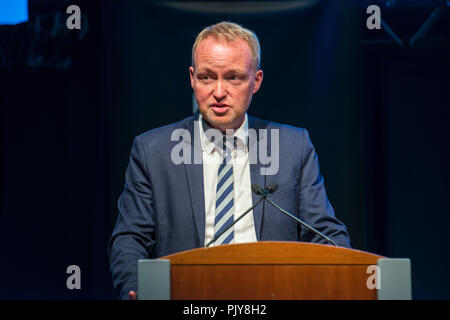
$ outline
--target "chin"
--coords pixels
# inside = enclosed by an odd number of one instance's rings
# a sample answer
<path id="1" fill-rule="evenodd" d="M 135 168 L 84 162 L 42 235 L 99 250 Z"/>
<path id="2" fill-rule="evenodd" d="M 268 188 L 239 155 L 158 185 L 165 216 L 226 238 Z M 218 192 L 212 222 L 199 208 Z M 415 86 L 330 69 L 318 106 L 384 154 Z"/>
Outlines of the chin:
<path id="1" fill-rule="evenodd" d="M 223 131 L 228 128 L 230 128 L 231 124 L 230 121 L 225 120 L 214 116 L 215 117 L 209 117 L 206 119 L 208 122 L 212 127 L 217 129 Z"/>
<path id="2" fill-rule="evenodd" d="M 218 119 L 215 117 L 211 119 L 208 119 L 208 122 L 214 127 L 218 129 L 225 129 L 229 127 L 230 126 L 230 122 L 223 119 Z"/>

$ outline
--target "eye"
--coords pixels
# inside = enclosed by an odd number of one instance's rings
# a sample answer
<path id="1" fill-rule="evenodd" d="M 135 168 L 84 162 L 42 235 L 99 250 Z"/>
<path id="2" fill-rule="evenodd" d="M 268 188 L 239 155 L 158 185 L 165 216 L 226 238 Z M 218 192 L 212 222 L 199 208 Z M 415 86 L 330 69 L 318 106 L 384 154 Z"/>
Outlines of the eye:
<path id="1" fill-rule="evenodd" d="M 199 80 L 203 82 L 208 83 L 212 80 L 212 77 L 210 75 L 206 74 L 199 74 L 198 77 Z"/>
<path id="2" fill-rule="evenodd" d="M 228 80 L 235 84 L 239 84 L 243 79 L 243 77 L 237 74 L 233 74 L 228 77 Z"/>

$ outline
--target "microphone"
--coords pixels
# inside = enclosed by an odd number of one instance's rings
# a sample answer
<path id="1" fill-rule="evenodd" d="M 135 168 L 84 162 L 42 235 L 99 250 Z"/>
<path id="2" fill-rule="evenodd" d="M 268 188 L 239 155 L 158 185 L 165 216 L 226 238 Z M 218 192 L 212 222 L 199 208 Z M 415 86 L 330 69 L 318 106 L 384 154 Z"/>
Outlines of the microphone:
<path id="1" fill-rule="evenodd" d="M 267 192 L 270 194 L 276 191 L 278 187 L 278 184 L 275 182 L 271 182 L 266 188 Z"/>
<path id="2" fill-rule="evenodd" d="M 256 184 L 252 184 L 251 187 L 252 191 L 257 194 L 260 195 L 264 195 L 264 191 L 260 186 Z"/>
<path id="3" fill-rule="evenodd" d="M 269 203 L 281 212 L 285 214 L 294 220 L 298 223 L 309 229 L 311 231 L 317 234 L 335 246 L 338 246 L 333 240 L 319 231 L 302 220 L 296 217 L 287 211 L 283 209 L 280 207 L 269 198 L 267 198 L 268 195 L 274 192 L 275 192 L 278 187 L 278 185 L 276 182 L 272 182 L 264 189 L 257 185 L 252 185 L 252 190 L 257 194 L 262 194 L 264 195 L 261 199 L 267 200 Z"/>
<path id="4" fill-rule="evenodd" d="M 232 227 L 247 214 L 256 207 L 266 198 L 269 193 L 264 193 L 266 192 L 262 188 L 257 185 L 253 184 L 251 187 L 252 191 L 259 195 L 263 196 L 251 207 L 242 214 L 235 220 L 234 220 L 232 224 L 226 228 L 219 234 L 208 242 L 205 247 L 208 247 L 218 239 L 218 238 Z"/>
<path id="5" fill-rule="evenodd" d="M 272 182 L 264 189 L 263 189 L 258 185 L 253 183 L 251 187 L 253 192 L 259 195 L 267 195 L 272 193 L 278 188 L 278 184 L 276 182 Z"/>

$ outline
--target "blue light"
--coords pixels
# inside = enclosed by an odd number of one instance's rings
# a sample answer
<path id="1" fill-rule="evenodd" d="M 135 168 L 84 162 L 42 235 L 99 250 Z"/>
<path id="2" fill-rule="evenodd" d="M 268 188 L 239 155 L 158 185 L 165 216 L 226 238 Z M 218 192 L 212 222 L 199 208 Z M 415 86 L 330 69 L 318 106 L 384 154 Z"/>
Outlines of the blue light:
<path id="1" fill-rule="evenodd" d="M 0 25 L 12 25 L 28 21 L 28 0 L 0 0 Z"/>

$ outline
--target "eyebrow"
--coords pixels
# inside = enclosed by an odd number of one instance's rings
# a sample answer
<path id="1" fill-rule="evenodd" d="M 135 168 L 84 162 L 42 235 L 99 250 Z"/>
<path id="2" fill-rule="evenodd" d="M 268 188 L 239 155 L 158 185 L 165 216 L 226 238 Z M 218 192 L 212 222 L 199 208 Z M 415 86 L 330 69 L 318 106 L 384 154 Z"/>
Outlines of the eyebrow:
<path id="1" fill-rule="evenodd" d="M 243 71 L 238 69 L 232 69 L 226 72 L 227 73 L 236 73 L 241 74 L 245 74 L 247 73 Z"/>
<path id="2" fill-rule="evenodd" d="M 213 71 L 211 69 L 207 68 L 198 68 L 197 71 L 199 73 L 205 73 L 203 72 L 209 73 L 213 73 Z"/>
<path id="3" fill-rule="evenodd" d="M 209 68 L 199 68 L 197 72 L 200 73 L 215 73 L 214 71 Z M 231 73 L 244 74 L 247 72 L 237 69 L 230 69 L 232 70 L 228 70 L 225 72 L 226 74 Z"/>

